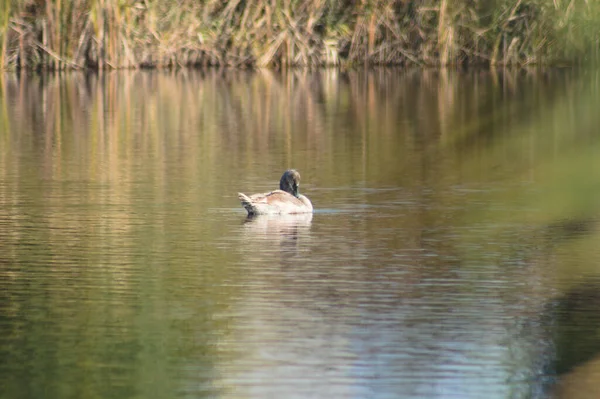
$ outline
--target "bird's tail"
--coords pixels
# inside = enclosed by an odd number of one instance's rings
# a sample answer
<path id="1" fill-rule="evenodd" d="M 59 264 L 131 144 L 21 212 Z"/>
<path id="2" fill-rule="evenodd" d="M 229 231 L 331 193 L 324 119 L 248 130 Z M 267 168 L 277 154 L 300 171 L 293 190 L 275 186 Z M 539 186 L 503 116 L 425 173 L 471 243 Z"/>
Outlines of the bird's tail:
<path id="1" fill-rule="evenodd" d="M 252 200 L 246 195 L 242 193 L 238 193 L 238 197 L 241 202 L 242 206 L 247 210 L 248 214 L 254 214 L 255 212 L 254 205 L 252 204 Z"/>

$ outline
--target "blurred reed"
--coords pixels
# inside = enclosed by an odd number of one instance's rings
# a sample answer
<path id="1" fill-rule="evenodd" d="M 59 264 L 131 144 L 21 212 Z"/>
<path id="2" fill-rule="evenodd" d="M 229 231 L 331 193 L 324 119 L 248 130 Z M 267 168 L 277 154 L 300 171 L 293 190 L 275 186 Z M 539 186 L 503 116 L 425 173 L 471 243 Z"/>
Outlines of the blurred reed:
<path id="1" fill-rule="evenodd" d="M 68 68 L 127 68 L 191 66 L 276 67 L 372 64 L 382 65 L 517 64 L 572 62 L 587 57 L 600 37 L 600 3 L 580 0 L 365 0 L 355 1 L 333 0 L 234 0 L 223 2 L 215 0 L 0 0 L 0 62 L 6 68 L 34 68 L 57 70 Z"/>

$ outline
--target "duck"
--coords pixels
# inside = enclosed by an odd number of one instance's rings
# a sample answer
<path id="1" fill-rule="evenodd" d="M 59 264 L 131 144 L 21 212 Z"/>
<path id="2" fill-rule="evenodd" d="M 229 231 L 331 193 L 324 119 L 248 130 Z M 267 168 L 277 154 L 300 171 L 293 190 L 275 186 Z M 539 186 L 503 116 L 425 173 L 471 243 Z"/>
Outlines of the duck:
<path id="1" fill-rule="evenodd" d="M 300 176 L 299 172 L 294 169 L 289 169 L 284 172 L 280 180 L 280 189 L 269 192 L 251 195 L 249 196 L 243 193 L 238 193 L 238 197 L 249 216 L 268 214 L 270 215 L 279 214 L 290 214 L 313 213 L 313 208 L 312 203 L 306 196 L 299 194 Z"/>

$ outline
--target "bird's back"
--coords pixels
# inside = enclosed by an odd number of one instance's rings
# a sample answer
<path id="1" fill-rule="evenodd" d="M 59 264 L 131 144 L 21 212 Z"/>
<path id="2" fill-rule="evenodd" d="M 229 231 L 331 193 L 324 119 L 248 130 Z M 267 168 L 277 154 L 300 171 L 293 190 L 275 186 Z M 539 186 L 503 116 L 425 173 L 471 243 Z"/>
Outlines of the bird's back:
<path id="1" fill-rule="evenodd" d="M 302 200 L 287 192 L 280 190 L 276 190 L 262 194 L 256 194 L 249 196 L 242 193 L 237 193 L 242 204 L 247 211 L 249 215 L 266 214 L 282 214 L 305 213 L 312 212 L 312 206 L 306 197 Z"/>

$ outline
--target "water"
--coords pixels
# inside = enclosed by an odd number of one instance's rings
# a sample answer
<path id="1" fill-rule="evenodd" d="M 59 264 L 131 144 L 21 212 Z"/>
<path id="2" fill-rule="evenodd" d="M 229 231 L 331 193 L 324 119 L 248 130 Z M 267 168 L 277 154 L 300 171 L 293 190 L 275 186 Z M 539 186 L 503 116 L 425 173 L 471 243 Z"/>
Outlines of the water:
<path id="1" fill-rule="evenodd" d="M 3 75 L 0 103 L 0 398 L 164 398 L 168 397 L 269 398 L 484 398 L 596 397 L 600 358 L 600 278 L 598 241 L 600 206 L 600 137 L 597 132 L 600 83 L 598 72 L 573 70 L 469 72 L 380 70 L 365 71 L 227 72 L 122 72 L 99 75 L 27 76 Z M 302 173 L 301 190 L 317 208 L 314 215 L 247 219 L 236 192 L 256 193 L 276 188 L 282 172 L 292 166 Z"/>

